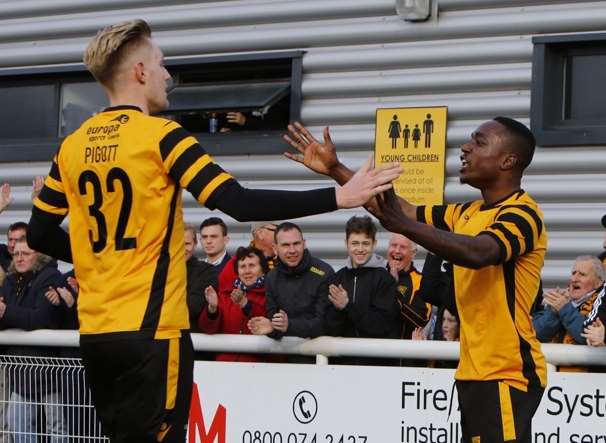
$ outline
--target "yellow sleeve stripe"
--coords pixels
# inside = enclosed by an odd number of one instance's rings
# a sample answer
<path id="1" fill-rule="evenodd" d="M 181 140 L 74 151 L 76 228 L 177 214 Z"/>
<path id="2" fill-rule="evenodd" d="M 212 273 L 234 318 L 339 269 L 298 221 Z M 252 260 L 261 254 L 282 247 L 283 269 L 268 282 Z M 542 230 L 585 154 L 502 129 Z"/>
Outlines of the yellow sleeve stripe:
<path id="1" fill-rule="evenodd" d="M 206 204 L 205 203 L 212 194 L 220 185 L 229 180 L 233 178 L 231 175 L 225 172 L 222 172 L 213 179 L 210 182 L 207 186 L 206 185 L 197 200 L 202 204 Z"/>
<path id="2" fill-rule="evenodd" d="M 503 213 L 498 216 L 497 221 L 508 227 L 508 230 L 515 232 L 515 231 L 519 232 L 519 237 L 524 238 L 524 248 L 520 248 L 520 255 L 525 253 L 534 249 L 534 245 L 538 242 L 538 228 L 532 217 L 521 211 L 510 208 L 507 212 Z"/>
<path id="3" fill-rule="evenodd" d="M 207 153 L 205 155 L 199 158 L 183 173 L 181 177 L 180 182 L 181 187 L 186 188 L 190 183 L 195 176 L 203 169 L 212 162 L 211 158 Z"/>
<path id="4" fill-rule="evenodd" d="M 42 211 L 46 212 L 50 214 L 63 216 L 67 215 L 69 209 L 65 208 L 57 208 L 46 203 L 41 200 L 39 199 L 41 198 L 36 198 L 34 202 L 34 206 L 35 206 Z"/>
<path id="5" fill-rule="evenodd" d="M 55 180 L 52 176 L 48 176 L 45 181 L 44 185 L 53 190 L 57 192 L 64 193 L 64 190 L 62 182 Z"/>
<path id="6" fill-rule="evenodd" d="M 177 160 L 183 153 L 186 150 L 191 146 L 197 144 L 197 140 L 193 136 L 189 135 L 182 139 L 175 144 L 163 159 L 164 164 L 167 171 L 170 171 Z"/>
<path id="7" fill-rule="evenodd" d="M 432 215 L 431 206 L 425 206 L 424 209 L 425 223 L 432 226 L 434 225 Z"/>

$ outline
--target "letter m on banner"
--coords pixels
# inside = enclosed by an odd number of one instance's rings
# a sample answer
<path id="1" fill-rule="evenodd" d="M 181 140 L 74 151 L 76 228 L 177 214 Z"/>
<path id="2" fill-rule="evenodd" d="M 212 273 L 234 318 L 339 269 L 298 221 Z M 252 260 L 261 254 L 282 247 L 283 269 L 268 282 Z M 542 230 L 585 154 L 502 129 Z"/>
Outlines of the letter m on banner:
<path id="1" fill-rule="evenodd" d="M 188 443 L 196 443 L 196 432 L 199 437 L 200 443 L 226 443 L 226 410 L 224 406 L 220 404 L 218 405 L 209 428 L 206 428 L 197 384 L 195 382 L 193 387 L 191 403 L 188 426 Z"/>

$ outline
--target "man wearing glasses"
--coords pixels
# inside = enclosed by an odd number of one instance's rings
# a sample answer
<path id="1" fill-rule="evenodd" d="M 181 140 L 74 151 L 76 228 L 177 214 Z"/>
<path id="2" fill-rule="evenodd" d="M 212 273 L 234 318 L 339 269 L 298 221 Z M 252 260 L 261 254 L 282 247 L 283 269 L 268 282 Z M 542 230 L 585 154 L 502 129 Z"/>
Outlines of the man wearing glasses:
<path id="1" fill-rule="evenodd" d="M 262 251 L 269 265 L 270 270 L 274 267 L 276 258 L 274 249 L 275 245 L 275 231 L 277 230 L 278 222 L 271 221 L 251 222 L 251 233 L 252 239 L 250 245 Z M 218 279 L 219 283 L 219 290 L 223 287 L 232 285 L 237 276 L 234 267 L 234 256 L 226 264 L 220 274 Z"/>

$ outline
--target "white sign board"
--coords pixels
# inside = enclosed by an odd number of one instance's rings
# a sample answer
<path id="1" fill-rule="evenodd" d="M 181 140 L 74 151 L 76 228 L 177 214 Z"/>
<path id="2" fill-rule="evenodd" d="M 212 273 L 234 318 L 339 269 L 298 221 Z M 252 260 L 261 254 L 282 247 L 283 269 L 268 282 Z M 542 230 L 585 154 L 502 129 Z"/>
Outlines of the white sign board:
<path id="1" fill-rule="evenodd" d="M 190 417 L 188 443 L 459 443 L 461 437 L 457 396 L 453 386 L 454 370 L 410 368 L 196 362 L 194 377 L 195 384 Z M 534 443 L 606 443 L 606 374 L 550 373 L 549 385 L 533 423 Z"/>

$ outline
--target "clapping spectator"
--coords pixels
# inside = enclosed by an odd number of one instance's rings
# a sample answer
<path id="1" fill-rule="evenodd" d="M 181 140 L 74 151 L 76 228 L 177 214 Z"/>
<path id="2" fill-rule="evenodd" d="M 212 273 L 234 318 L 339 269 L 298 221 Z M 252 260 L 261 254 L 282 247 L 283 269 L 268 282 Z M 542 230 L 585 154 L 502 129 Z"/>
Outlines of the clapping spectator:
<path id="1" fill-rule="evenodd" d="M 265 275 L 268 270 L 267 263 L 262 252 L 254 247 L 242 247 L 237 250 L 234 263 L 236 268 L 237 276 L 230 286 L 223 286 L 218 294 L 212 286 L 205 288 L 205 296 L 207 304 L 202 311 L 198 320 L 198 326 L 202 332 L 212 334 L 218 333 L 231 334 L 252 334 L 247 324 L 251 318 L 258 316 L 265 316 Z M 227 353 L 217 355 L 217 361 L 246 361 L 251 362 L 263 360 L 255 355 Z"/>
<path id="2" fill-rule="evenodd" d="M 327 301 L 325 297 L 327 277 L 334 273 L 330 265 L 319 259 L 312 256 L 306 247 L 302 232 L 299 226 L 290 222 L 286 222 L 279 225 L 275 234 L 278 260 L 276 267 L 269 272 L 266 279 L 266 295 L 267 317 L 256 317 L 251 320 L 249 327 L 253 333 L 258 335 L 267 334 L 274 338 L 280 338 L 285 335 L 306 338 L 312 338 L 322 335 L 324 328 L 324 318 Z"/>
<path id="3" fill-rule="evenodd" d="M 11 263 L 13 250 L 15 242 L 18 238 L 25 237 L 27 229 L 27 223 L 23 222 L 17 222 L 10 225 L 7 232 L 7 244 L 0 244 L 0 266 L 6 273 Z M 5 183 L 0 186 L 0 214 L 12 203 L 13 199 L 11 192 L 11 186 L 7 183 Z M 32 190 L 31 195 L 32 201 L 37 197 L 40 192 L 44 182 L 44 178 L 40 176 L 36 176 L 32 182 Z"/>
<path id="4" fill-rule="evenodd" d="M 398 316 L 399 308 L 396 298 L 396 282 L 386 269 L 386 261 L 374 253 L 376 245 L 376 227 L 369 216 L 350 218 L 346 225 L 346 244 L 348 255 L 347 266 L 341 269 L 329 278 L 328 285 L 325 295 L 330 301 L 326 311 L 325 326 L 327 335 L 349 337 L 386 338 L 398 338 L 400 333 Z M 373 364 L 372 360 L 361 358 L 341 359 L 341 363 L 354 364 Z M 386 365 L 396 363 L 385 361 Z"/>
<path id="5" fill-rule="evenodd" d="M 2 288 L 2 296 L 0 300 L 0 329 L 16 328 L 25 330 L 44 329 L 56 329 L 61 325 L 61 307 L 53 305 L 45 295 L 49 287 L 55 287 L 61 284 L 62 278 L 61 273 L 50 263 L 50 259 L 29 248 L 24 237 L 15 242 L 13 254 L 14 259 L 7 280 Z M 32 433 L 37 432 L 38 422 L 36 408 L 37 401 L 46 405 L 46 433 L 52 435 L 50 442 L 64 442 L 66 426 L 62 411 L 60 393 L 54 385 L 47 386 L 47 381 L 43 373 L 36 368 L 25 368 L 20 377 L 12 380 L 10 401 L 7 411 L 7 418 L 9 429 L 14 435 L 15 443 L 30 441 Z M 31 356 L 53 356 L 53 350 L 45 347 L 31 347 L 11 346 L 6 349 L 8 355 Z"/>
<path id="6" fill-rule="evenodd" d="M 584 326 L 584 322 L 591 313 L 594 307 L 594 303 L 601 303 L 604 296 L 604 284 L 606 273 L 599 259 L 593 256 L 581 256 L 576 259 L 569 282 L 568 288 L 564 290 L 558 288 L 546 291 L 543 296 L 544 309 L 533 314 L 533 325 L 539 339 L 544 342 L 551 341 L 573 344 L 586 344 L 586 340 L 582 335 Z"/>
<path id="7" fill-rule="evenodd" d="M 428 322 L 431 311 L 431 306 L 420 297 L 416 296 L 421 283 L 421 273 L 415 268 L 413 260 L 417 252 L 417 245 L 406 237 L 400 234 L 391 234 L 387 251 L 387 269 L 393 277 L 397 284 L 397 299 L 400 306 L 401 318 L 400 337 L 406 339 L 410 339 L 415 328 L 424 327 Z"/>
<path id="8" fill-rule="evenodd" d="M 274 235 L 276 231 L 278 223 L 271 221 L 263 221 L 261 222 L 255 222 L 251 223 L 251 232 L 252 240 L 248 246 L 261 251 L 270 271 L 275 265 L 276 260 L 275 251 L 275 240 Z M 232 287 L 233 282 L 237 277 L 237 268 L 235 264 L 236 257 L 233 257 L 225 264 L 223 269 L 220 273 L 218 278 L 219 282 L 219 293 Z"/>
<path id="9" fill-rule="evenodd" d="M 187 272 L 187 298 L 190 320 L 190 324 L 193 332 L 199 332 L 197 328 L 197 321 L 206 303 L 204 295 L 205 288 L 209 286 L 217 287 L 217 275 L 216 268 L 212 265 L 202 261 L 193 255 L 197 242 L 196 229 L 192 226 L 186 226 L 184 234 L 185 252 L 185 256 Z"/>

